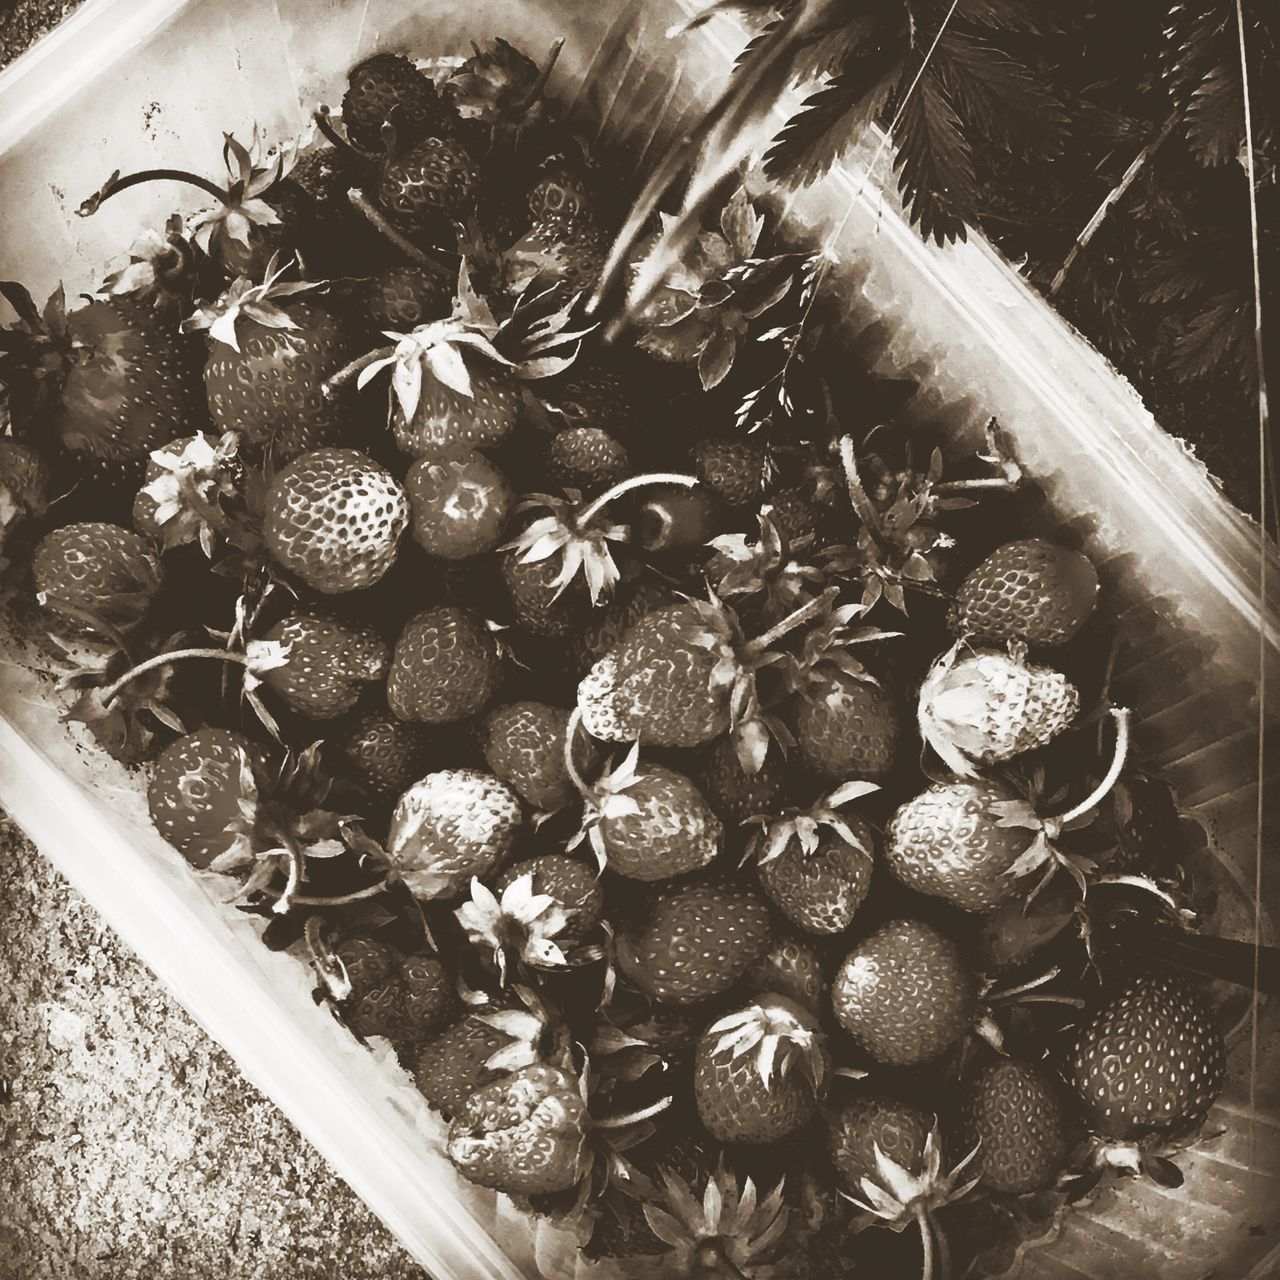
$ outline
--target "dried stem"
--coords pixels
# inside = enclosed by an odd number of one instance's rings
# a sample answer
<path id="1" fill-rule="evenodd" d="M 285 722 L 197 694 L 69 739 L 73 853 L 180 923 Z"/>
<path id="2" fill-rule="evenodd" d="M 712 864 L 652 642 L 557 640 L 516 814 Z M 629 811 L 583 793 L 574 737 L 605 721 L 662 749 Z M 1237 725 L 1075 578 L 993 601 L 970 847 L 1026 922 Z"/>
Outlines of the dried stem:
<path id="1" fill-rule="evenodd" d="M 125 673 L 104 691 L 101 697 L 104 705 L 109 705 L 115 698 L 123 687 L 137 677 L 153 669 L 181 660 L 198 658 L 213 659 L 246 665 L 248 661 L 246 655 L 227 650 L 200 647 L 177 650 L 155 656 L 135 666 Z"/>
<path id="2" fill-rule="evenodd" d="M 827 588 L 821 595 L 807 602 L 765 632 L 748 643 L 747 649 L 754 653 L 759 653 L 793 630 L 802 625 L 831 605 L 838 594 L 839 588 L 833 586 Z"/>
<path id="3" fill-rule="evenodd" d="M 123 178 L 117 177 L 112 179 L 97 193 L 82 203 L 77 212 L 79 216 L 86 217 L 96 213 L 101 204 L 115 195 L 132 187 L 146 182 L 165 180 L 181 182 L 197 187 L 216 198 L 223 206 L 231 202 L 230 192 L 207 179 L 187 171 L 165 168 L 137 171 Z"/>
<path id="4" fill-rule="evenodd" d="M 353 189 L 348 194 L 348 199 L 383 237 L 415 264 L 442 276 L 448 275 L 445 268 L 428 255 L 389 221 L 383 212 L 359 190 Z"/>
<path id="5" fill-rule="evenodd" d="M 638 488 L 663 484 L 669 484 L 692 488 L 700 482 L 696 476 L 676 473 L 653 473 L 645 475 L 633 476 L 613 486 L 598 497 L 586 508 L 576 516 L 576 523 L 580 529 L 586 527 L 602 508 L 619 497 Z"/>
<path id="6" fill-rule="evenodd" d="M 1126 708 L 1113 708 L 1110 712 L 1116 723 L 1116 740 L 1111 764 L 1103 779 L 1090 795 L 1065 813 L 1057 816 L 1054 821 L 1060 828 L 1094 809 L 1113 788 L 1125 765 L 1129 747 L 1131 712 Z"/>
<path id="7" fill-rule="evenodd" d="M 379 360 L 390 358 L 395 354 L 396 346 L 386 346 L 367 353 L 353 360 L 328 378 L 322 385 L 322 393 L 325 399 L 333 400 L 342 389 L 356 379 L 365 368 Z"/>

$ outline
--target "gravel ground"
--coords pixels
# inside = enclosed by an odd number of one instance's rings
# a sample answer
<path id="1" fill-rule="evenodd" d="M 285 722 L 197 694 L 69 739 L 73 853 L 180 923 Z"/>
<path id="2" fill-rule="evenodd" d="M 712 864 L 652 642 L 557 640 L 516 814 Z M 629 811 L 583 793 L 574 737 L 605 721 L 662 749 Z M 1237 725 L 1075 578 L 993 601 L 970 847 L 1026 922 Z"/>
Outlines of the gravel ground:
<path id="1" fill-rule="evenodd" d="M 230 1058 L 193 1023 L 138 960 L 7 820 L 0 822 L 0 1280 L 195 1280 L 231 1274 L 239 1280 L 374 1280 L 430 1280 L 266 1099 L 243 1081 Z"/>

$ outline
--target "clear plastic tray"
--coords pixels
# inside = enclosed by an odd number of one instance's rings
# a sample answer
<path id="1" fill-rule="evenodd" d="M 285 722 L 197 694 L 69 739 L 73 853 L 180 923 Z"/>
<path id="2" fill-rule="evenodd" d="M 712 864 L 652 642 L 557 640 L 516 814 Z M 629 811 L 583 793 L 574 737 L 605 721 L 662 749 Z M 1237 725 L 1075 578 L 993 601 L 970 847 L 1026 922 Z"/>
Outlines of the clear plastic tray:
<path id="1" fill-rule="evenodd" d="M 928 388 L 927 406 L 960 439 L 972 440 L 996 414 L 1063 523 L 1083 531 L 1129 641 L 1117 667 L 1116 695 L 1138 713 L 1138 741 L 1209 833 L 1213 854 L 1251 900 L 1258 800 L 1256 693 L 1260 662 L 1280 688 L 1280 557 L 1268 549 L 1269 601 L 1259 601 L 1260 539 L 1183 447 L 1160 431 L 1134 391 L 979 237 L 943 250 L 923 243 L 902 218 L 888 165 L 872 135 L 824 182 L 789 202 L 789 217 L 821 237 L 842 221 L 830 286 L 842 292 L 851 334 L 874 324 L 879 371 L 916 377 Z M 269 139 L 301 133 L 316 102 L 338 100 L 347 66 L 386 46 L 414 54 L 467 53 L 472 39 L 498 33 L 535 52 L 566 36 L 552 87 L 608 133 L 623 130 L 657 146 L 691 107 L 721 84 L 742 36 L 729 18 L 676 41 L 665 32 L 699 6 L 682 0 L 433 0 L 94 0 L 0 77 L 0 276 L 22 278 L 39 297 L 62 280 L 71 294 L 92 287 L 144 221 L 157 225 L 182 195 L 176 188 L 144 187 L 113 200 L 92 220 L 74 217 L 75 207 L 114 168 L 213 164 L 225 129 L 246 136 L 255 122 Z M 296 960 L 261 948 L 250 923 L 213 901 L 148 823 L 140 782 L 68 732 L 45 684 L 11 643 L 0 655 L 0 801 L 198 1019 L 439 1280 L 563 1280 L 576 1265 L 554 1233 L 532 1227 L 506 1202 L 463 1183 L 439 1153 L 440 1125 L 391 1065 L 368 1054 L 309 996 L 310 980 Z M 1114 1191 L 1017 1264 L 1018 1275 L 1115 1280 L 1144 1272 L 1168 1280 L 1260 1280 L 1280 1273 L 1275 1235 L 1280 1186 L 1280 1042 L 1269 1018 L 1251 1111 L 1247 1043 L 1235 1047 L 1233 1081 L 1216 1121 L 1229 1132 L 1187 1159 L 1187 1186 L 1176 1194 L 1137 1184 Z M 1280 906 L 1280 875 L 1267 881 L 1267 907 Z M 1246 937 L 1247 912 L 1219 927 Z"/>

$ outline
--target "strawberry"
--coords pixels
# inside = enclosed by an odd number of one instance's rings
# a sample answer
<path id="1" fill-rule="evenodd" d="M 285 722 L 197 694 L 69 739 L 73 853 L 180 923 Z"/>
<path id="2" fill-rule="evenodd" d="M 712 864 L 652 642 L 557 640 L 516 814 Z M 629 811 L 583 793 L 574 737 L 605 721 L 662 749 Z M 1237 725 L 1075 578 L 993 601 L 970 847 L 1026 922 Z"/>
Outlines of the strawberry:
<path id="1" fill-rule="evenodd" d="M 899 807 L 886 830 L 885 862 L 897 878 L 911 889 L 942 898 L 965 911 L 992 912 L 1017 895 L 1020 886 L 1018 877 L 1008 873 L 1031 843 L 1031 833 L 1024 827 L 1001 825 L 1005 814 L 997 807 L 1016 800 L 1016 796 L 1002 784 L 992 780 L 978 779 L 937 783 Z"/>
<path id="2" fill-rule="evenodd" d="M 548 215 L 538 221 L 506 252 L 504 282 L 509 293 L 518 294 L 530 288 L 543 288 L 551 284 L 559 284 L 570 294 L 587 293 L 598 284 L 610 245 L 610 236 L 589 217 L 579 216 Z"/>
<path id="3" fill-rule="evenodd" d="M 901 919 L 888 922 L 848 953 L 832 985 L 832 1001 L 836 1018 L 876 1062 L 891 1066 L 910 1066 L 932 1061 L 959 1040 L 973 1023 L 976 1011 L 974 981 L 953 942 L 931 926 L 915 920 Z"/>
<path id="4" fill-rule="evenodd" d="M 880 684 L 842 671 L 829 671 L 825 680 L 808 685 L 793 713 L 791 726 L 802 761 L 820 775 L 833 779 L 851 777 L 874 779 L 886 777 L 897 760 L 904 729 L 902 711 L 896 698 Z"/>
<path id="5" fill-rule="evenodd" d="M 468 941 L 481 952 L 481 956 L 496 971 L 500 985 L 506 987 L 515 972 L 522 981 L 537 982 L 543 974 L 561 972 L 570 968 L 573 943 L 567 933 L 568 915 L 552 895 L 534 890 L 534 872 L 525 870 L 496 893 L 476 878 L 471 879 L 470 894 L 453 913 Z"/>
<path id="6" fill-rule="evenodd" d="M 621 583 L 608 604 L 594 610 L 574 639 L 574 666 L 581 676 L 618 644 L 639 620 L 654 609 L 675 602 L 675 593 L 664 584 L 644 579 Z M 538 561 L 534 565 L 543 566 L 554 562 Z"/>
<path id="7" fill-rule="evenodd" d="M 425 899 L 453 897 L 464 891 L 472 878 L 486 876 L 511 853 L 524 821 L 518 796 L 492 775 L 469 769 L 449 769 L 429 774 L 409 787 L 396 804 L 389 829 L 387 852 L 412 894 Z"/>
<path id="8" fill-rule="evenodd" d="M 1068 1147 L 1066 1117 L 1056 1089 L 1044 1070 L 1029 1063 L 1007 1058 L 986 1065 L 964 1084 L 961 1124 L 966 1148 L 978 1148 L 972 1169 L 984 1185 L 997 1192 L 1018 1195 L 1044 1190 L 1052 1186 L 1064 1166 Z"/>
<path id="9" fill-rule="evenodd" d="M 482 454 L 466 452 L 438 458 L 422 457 L 409 469 L 405 482 L 413 514 L 412 534 L 429 555 L 448 560 L 460 560 L 495 549 L 500 540 L 515 495 L 504 474 Z"/>
<path id="10" fill-rule="evenodd" d="M 774 493 L 769 500 L 770 516 L 780 535 L 789 546 L 812 545 L 819 540 L 819 534 L 824 518 L 824 511 L 803 487 L 790 487 Z"/>
<path id="11" fill-rule="evenodd" d="M 239 437 L 229 431 L 220 439 L 202 433 L 177 439 L 151 454 L 142 485 L 133 504 L 132 515 L 135 530 L 160 542 L 165 550 L 196 541 L 210 555 L 217 535 L 227 527 L 220 504 L 222 498 L 237 494 L 238 450 Z"/>
<path id="12" fill-rule="evenodd" d="M 631 439 L 640 423 L 640 415 L 633 387 L 621 371 L 607 364 L 589 363 L 583 358 L 573 365 L 563 381 L 558 380 L 544 392 L 548 404 L 570 425 L 598 427 L 623 443 Z"/>
<path id="13" fill-rule="evenodd" d="M 438 606 L 410 617 L 395 645 L 387 689 L 388 704 L 400 719 L 437 724 L 452 723 L 479 712 L 497 692 L 503 677 L 503 663 L 495 637 L 478 615 L 457 606 Z"/>
<path id="14" fill-rule="evenodd" d="M 358 293 L 371 330 L 380 333 L 387 330 L 406 332 L 431 322 L 444 319 L 451 310 L 453 291 L 446 276 L 421 266 L 408 265 L 389 268 L 367 280 Z"/>
<path id="15" fill-rule="evenodd" d="M 1204 996 L 1184 978 L 1171 974 L 1142 973 L 1127 980 L 1105 998 L 1079 1030 L 1068 1059 L 1066 1074 L 1099 1136 L 1130 1143 L 1148 1136 L 1176 1137 L 1198 1129 L 1222 1089 L 1225 1072 L 1225 1047 L 1213 1010 Z"/>
<path id="16" fill-rule="evenodd" d="M 465 220 L 474 207 L 479 175 L 475 162 L 462 142 L 454 138 L 428 136 L 411 143 L 397 135 L 377 183 L 376 201 L 396 225 L 412 235 L 420 234 L 443 235 L 446 229 Z"/>
<path id="17" fill-rule="evenodd" d="M 449 1129 L 447 1150 L 450 1159 L 468 1180 L 518 1196 L 566 1190 L 578 1181 L 589 1118 L 576 1079 L 558 1068 L 533 1064 L 473 1091 Z"/>
<path id="18" fill-rule="evenodd" d="M 384 368 L 394 367 L 391 402 L 391 422 L 399 448 L 414 458 L 494 448 L 510 437 L 521 414 L 522 394 L 515 380 L 506 372 L 514 366 L 491 343 L 498 330 L 492 318 L 470 319 L 465 312 L 445 320 L 430 322 L 396 338 L 396 347 L 383 349 L 360 373 L 360 386 Z"/>
<path id="19" fill-rule="evenodd" d="M 531 561 L 524 561 L 518 548 L 512 547 L 503 552 L 500 558 L 500 571 L 511 602 L 516 623 L 522 630 L 544 637 L 566 637 L 578 631 L 586 605 L 585 590 L 574 590 L 575 583 L 565 589 L 560 582 L 561 566 L 554 557 Z"/>
<path id="20" fill-rule="evenodd" d="M 492 141 L 515 140 L 541 117 L 544 107 L 543 90 L 563 43 L 558 41 L 542 71 L 534 61 L 499 36 L 483 48 L 477 46 L 473 55 L 453 71 L 441 86 L 441 95 L 463 119 L 473 121 L 488 130 Z"/>
<path id="21" fill-rule="evenodd" d="M 723 836 L 723 827 L 689 778 L 665 766 L 639 761 L 638 743 L 624 760 L 600 778 L 587 794 L 582 828 L 575 842 L 588 838 L 601 865 L 631 879 L 646 881 L 666 879 L 705 867 L 717 856 Z"/>
<path id="22" fill-rule="evenodd" d="M 860 817 L 839 812 L 840 804 L 876 789 L 874 784 L 853 782 L 842 787 L 803 810 L 791 809 L 775 819 L 758 819 L 763 828 L 753 841 L 761 885 L 772 901 L 797 926 L 813 934 L 835 934 L 848 928 L 870 889 L 875 837 L 870 825 Z"/>
<path id="23" fill-rule="evenodd" d="M 582 941 L 598 924 L 603 913 L 604 896 L 598 873 L 579 859 L 563 854 L 542 854 L 513 863 L 503 870 L 495 881 L 495 891 L 500 894 L 522 876 L 531 875 L 533 893 L 551 897 L 565 917 L 560 933 L 571 944 Z"/>
<path id="24" fill-rule="evenodd" d="M 381 150 L 383 123 L 393 119 L 398 131 L 408 140 L 416 140 L 430 133 L 447 132 L 456 126 L 456 117 L 441 100 L 433 81 L 407 58 L 390 52 L 379 52 L 357 63 L 348 74 L 348 85 L 342 101 L 342 120 L 351 143 L 367 152 Z"/>
<path id="25" fill-rule="evenodd" d="M 698 1042 L 694 1069 L 694 1093 L 699 1116 L 707 1130 L 720 1141 L 758 1144 L 774 1142 L 794 1132 L 813 1117 L 829 1079 L 830 1061 L 816 1017 L 783 996 L 768 994 L 713 1022 Z"/>
<path id="26" fill-rule="evenodd" d="M 45 535 L 36 547 L 31 568 L 38 602 L 78 628 L 100 623 L 113 627 L 129 627 L 141 621 L 161 586 L 161 567 L 149 544 L 137 534 L 110 523 L 84 522 L 62 526 Z"/>
<path id="27" fill-rule="evenodd" d="M 431 734 L 421 726 L 409 723 L 385 712 L 370 712 L 356 721 L 339 739 L 339 749 L 346 773 L 355 783 L 381 798 L 396 798 L 414 782 L 429 772 L 436 761 L 438 746 Z"/>
<path id="28" fill-rule="evenodd" d="M 61 289 L 50 298 L 41 316 L 27 291 L 15 283 L 0 281 L 0 292 L 20 315 L 17 328 L 5 332 L 0 361 L 0 379 L 8 389 L 8 404 L 15 436 L 39 433 L 84 462 L 115 464 L 136 463 L 171 439 L 190 432 L 201 416 L 198 377 L 188 342 L 154 308 L 126 296 L 94 301 L 68 314 Z"/>
<path id="29" fill-rule="evenodd" d="M 153 766 L 148 791 L 148 803 L 152 821 L 160 833 L 195 867 L 205 869 L 216 857 L 245 842 L 253 820 L 243 812 L 241 802 L 252 803 L 253 798 L 244 785 L 245 764 L 252 760 L 253 749 L 242 735 L 223 729 L 200 729 L 177 740 L 163 751 Z"/>
<path id="30" fill-rule="evenodd" d="M 428 954 L 405 956 L 372 939 L 356 936 L 339 943 L 335 950 L 349 979 L 351 991 L 343 1005 L 346 1022 L 360 1037 L 383 1036 L 399 1044 L 414 1044 L 438 1030 L 455 1014 L 457 1001 L 448 973 L 437 957 Z"/>
<path id="31" fill-rule="evenodd" d="M 996 549 L 964 579 L 948 618 L 949 629 L 959 638 L 999 644 L 1017 640 L 1033 647 L 1060 645 L 1074 637 L 1094 610 L 1099 588 L 1097 574 L 1089 558 L 1038 537 L 1006 543 Z"/>
<path id="32" fill-rule="evenodd" d="M 378 581 L 393 564 L 400 539 L 410 520 L 408 496 L 388 471 L 358 451 L 339 449 L 320 449 L 301 454 L 275 476 L 267 496 L 263 535 L 268 552 L 281 565 L 318 592 L 330 594 L 359 590 Z"/>
<path id="33" fill-rule="evenodd" d="M 640 932 L 618 936 L 618 961 L 627 977 L 662 1004 L 691 1005 L 728 991 L 765 952 L 772 936 L 768 908 L 762 898 L 742 882 L 712 881 L 682 885 L 661 895 Z"/>
<path id="34" fill-rule="evenodd" d="M 577 490 L 588 496 L 594 496 L 620 481 L 628 472 L 629 460 L 625 449 L 601 427 L 565 427 L 554 436 L 548 448 L 547 459 L 548 470 L 558 485 Z"/>
<path id="35" fill-rule="evenodd" d="M 775 937 L 769 947 L 751 967 L 744 977 L 744 988 L 755 993 L 774 993 L 786 996 L 813 1013 L 820 1013 L 826 988 L 821 958 L 813 945 L 798 934 L 783 933 Z"/>
<path id="36" fill-rule="evenodd" d="M 285 462 L 308 450 L 341 444 L 348 433 L 348 410 L 343 398 L 325 396 L 324 380 L 347 364 L 356 352 L 346 329 L 336 317 L 313 300 L 299 296 L 317 285 L 283 281 L 272 263 L 263 285 L 253 285 L 249 279 L 241 276 L 216 302 L 197 311 L 185 322 L 184 328 L 208 330 L 211 342 L 204 375 L 210 415 L 222 431 L 240 431 L 251 445 L 269 448 L 276 462 Z"/>
<path id="37" fill-rule="evenodd" d="M 498 1054 L 511 1057 L 512 1037 L 501 1025 L 503 1017 L 518 1016 L 515 1010 L 496 1012 L 496 1006 L 485 1006 L 469 1013 L 427 1041 L 418 1055 L 414 1071 L 415 1083 L 430 1105 L 447 1118 L 459 1114 L 471 1093 L 503 1075 L 504 1065 L 490 1066 L 489 1062 Z M 518 1065 L 534 1060 L 529 1052 Z"/>
<path id="38" fill-rule="evenodd" d="M 722 1163 L 700 1191 L 668 1170 L 662 1170 L 662 1198 L 644 1205 L 644 1216 L 651 1230 L 669 1250 L 666 1264 L 655 1259 L 652 1274 L 705 1278 L 762 1274 L 756 1269 L 776 1260 L 782 1250 L 790 1212 L 783 1199 L 784 1186 L 780 1180 L 767 1195 L 760 1196 L 750 1176 L 740 1183 Z"/>
<path id="39" fill-rule="evenodd" d="M 964 776 L 974 776 L 977 766 L 1000 762 L 1048 744 L 1072 722 L 1079 708 L 1079 691 L 1056 670 L 1026 662 L 1020 653 L 979 650 L 963 657 L 959 644 L 936 661 L 921 686 L 917 718 L 922 738 L 954 771 Z"/>
<path id="40" fill-rule="evenodd" d="M 926 1145 L 934 1119 L 918 1108 L 879 1094 L 859 1094 L 843 1104 L 831 1117 L 828 1132 L 828 1148 L 839 1180 L 848 1189 L 860 1195 L 863 1179 L 881 1177 L 876 1148 L 904 1169 L 921 1170 Z"/>
<path id="41" fill-rule="evenodd" d="M 565 740 L 570 718 L 570 711 L 533 701 L 519 701 L 496 708 L 486 718 L 483 732 L 485 759 L 493 773 L 514 789 L 534 809 L 550 812 L 563 808 L 574 798 L 575 790 L 564 761 Z M 594 747 L 584 735 L 576 735 L 575 760 L 580 771 L 589 768 L 596 754 Z"/>
<path id="42" fill-rule="evenodd" d="M 700 485 L 692 488 L 664 486 L 659 487 L 643 501 L 635 518 L 635 539 L 645 551 L 675 557 L 698 554 L 721 525 L 723 515 L 714 496 Z"/>
<path id="43" fill-rule="evenodd" d="M 786 782 L 786 763 L 781 751 L 775 747 L 769 750 L 760 768 L 752 774 L 744 769 L 732 740 L 725 737 L 716 740 L 710 748 L 696 777 L 700 790 L 712 809 L 729 828 L 740 826 L 751 818 L 771 810 L 779 800 Z"/>
<path id="44" fill-rule="evenodd" d="M 692 456 L 699 480 L 730 508 L 757 507 L 764 496 L 771 469 L 767 450 L 753 442 L 733 437 L 717 437 L 702 441 L 694 448 Z"/>
<path id="45" fill-rule="evenodd" d="M 547 157 L 539 167 L 538 174 L 529 189 L 526 201 L 528 218 L 533 224 L 551 218 L 576 218 L 589 215 L 601 198 L 599 175 L 593 171 L 590 161 L 584 156 L 561 153 Z"/>
<path id="46" fill-rule="evenodd" d="M 264 639 L 287 646 L 287 662 L 264 673 L 262 681 L 275 691 L 293 711 L 314 719 L 331 719 L 353 708 L 366 684 L 384 679 L 391 659 L 387 645 L 371 628 L 350 624 L 322 614 L 295 611 L 268 630 Z"/>

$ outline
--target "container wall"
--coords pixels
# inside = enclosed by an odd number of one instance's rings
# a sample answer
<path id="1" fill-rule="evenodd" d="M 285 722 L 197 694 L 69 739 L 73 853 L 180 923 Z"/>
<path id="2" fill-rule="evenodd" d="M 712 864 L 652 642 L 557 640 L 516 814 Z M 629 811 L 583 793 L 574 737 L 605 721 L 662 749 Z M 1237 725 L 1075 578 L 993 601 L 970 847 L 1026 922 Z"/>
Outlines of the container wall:
<path id="1" fill-rule="evenodd" d="M 883 148 L 870 136 L 839 172 L 789 203 L 795 223 L 833 246 L 832 287 L 842 290 L 851 335 L 877 325 L 879 371 L 922 380 L 928 409 L 969 442 L 997 415 L 1062 522 L 1084 533 L 1129 640 L 1117 663 L 1117 695 L 1138 712 L 1140 744 L 1206 825 L 1241 894 L 1252 893 L 1257 770 L 1253 718 L 1260 658 L 1280 688 L 1275 629 L 1259 644 L 1260 620 L 1277 612 L 1259 609 L 1257 536 L 1176 442 L 1161 434 L 1132 389 L 980 240 L 942 250 L 922 243 L 901 217 Z M 611 134 L 624 131 L 654 148 L 720 85 L 742 35 L 726 19 L 679 41 L 665 31 L 697 5 L 669 0 L 403 2 L 384 0 L 90 0 L 77 19 L 0 78 L 0 119 L 12 124 L 0 146 L 0 278 L 21 278 L 40 296 L 63 280 L 71 293 L 90 288 L 144 224 L 198 205 L 199 193 L 183 188 L 142 187 L 110 201 L 92 220 L 74 217 L 76 206 L 112 172 L 171 164 L 217 175 L 224 129 L 247 139 L 255 123 L 270 140 L 303 133 L 316 102 L 338 103 L 347 65 L 375 49 L 464 54 L 476 35 L 500 34 L 536 53 L 561 34 L 567 41 L 552 86 Z M 409 1088 L 388 1089 L 387 1076 L 310 997 L 305 974 L 292 958 L 266 954 L 247 923 L 211 901 L 145 819 L 139 780 L 71 741 L 37 679 L 11 654 L 0 691 L 0 801 L 293 1121 L 440 1279 L 568 1275 L 564 1241 L 543 1230 L 535 1240 L 515 1210 L 462 1184 L 438 1153 L 438 1127 Z M 1189 1244 L 1160 1239 L 1156 1191 L 1118 1191 L 1091 1219 L 1073 1218 L 1055 1258 L 1026 1265 L 1023 1275 L 1114 1277 L 1146 1271 L 1174 1280 L 1204 1274 L 1204 1258 Z M 1258 1173 L 1236 1178 L 1240 1155 L 1197 1158 L 1178 1204 L 1185 1229 L 1212 1241 L 1220 1277 L 1243 1276 L 1274 1242 L 1249 1236 L 1247 1225 L 1274 1219 L 1278 1183 L 1253 1146 Z M 1248 1109 L 1248 1090 L 1238 1084 L 1224 1106 Z M 1271 584 L 1280 591 L 1280 562 L 1271 557 Z M 1263 1097 L 1262 1113 L 1275 1117 L 1275 1097 Z M 1274 904 L 1280 875 L 1266 881 Z"/>

